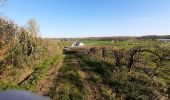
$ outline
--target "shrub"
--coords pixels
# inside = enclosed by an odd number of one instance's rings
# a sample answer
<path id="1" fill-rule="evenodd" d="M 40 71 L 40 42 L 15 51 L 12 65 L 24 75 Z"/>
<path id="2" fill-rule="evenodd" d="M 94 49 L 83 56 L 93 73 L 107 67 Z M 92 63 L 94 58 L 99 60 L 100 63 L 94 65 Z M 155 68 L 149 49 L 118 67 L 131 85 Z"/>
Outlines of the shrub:
<path id="1" fill-rule="evenodd" d="M 0 34 L 1 32 L 0 39 L 0 46 L 1 44 L 0 53 L 3 52 L 5 52 L 1 55 L 4 55 L 3 63 L 4 61 L 5 65 L 8 65 L 16 67 L 24 67 L 26 66 L 33 67 L 34 64 L 41 60 L 45 59 L 46 57 L 53 56 L 58 53 L 61 53 L 61 51 L 56 41 L 50 40 L 45 39 L 45 40 L 39 37 L 36 37 L 32 35 L 32 31 L 28 31 L 28 30 L 22 27 L 20 27 L 13 22 L 9 20 L 2 18 L 0 18 Z"/>

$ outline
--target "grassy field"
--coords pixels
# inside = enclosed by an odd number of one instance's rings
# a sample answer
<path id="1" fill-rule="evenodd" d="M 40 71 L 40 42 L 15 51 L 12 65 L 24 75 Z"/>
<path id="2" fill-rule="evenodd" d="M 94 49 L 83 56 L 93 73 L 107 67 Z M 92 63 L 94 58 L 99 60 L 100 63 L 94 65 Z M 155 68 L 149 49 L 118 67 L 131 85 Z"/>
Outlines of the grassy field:
<path id="1" fill-rule="evenodd" d="M 75 48 L 71 48 L 73 49 L 69 51 L 65 51 L 65 56 L 63 64 L 60 69 L 57 78 L 54 82 L 54 87 L 49 91 L 47 95 L 51 97 L 52 99 L 57 100 L 66 100 L 64 99 L 71 100 L 125 100 L 154 100 L 158 99 L 168 100 L 168 93 L 169 89 L 170 79 L 169 75 L 170 67 L 162 67 L 158 68 L 155 75 L 154 76 L 150 75 L 147 71 L 147 68 L 141 66 L 137 66 L 132 69 L 130 73 L 128 69 L 124 64 L 123 66 L 119 66 L 115 65 L 115 59 L 113 58 L 104 58 L 104 59 L 98 55 L 88 55 L 81 52 L 81 50 L 86 48 L 80 48 L 80 50 L 76 49 L 77 52 L 73 52 Z M 143 58 L 146 59 L 147 56 Z M 151 69 L 155 69 L 153 68 L 151 67 Z M 170 64 L 170 62 L 167 63 Z M 154 40 L 153 43 L 155 42 Z"/>
<path id="2" fill-rule="evenodd" d="M 91 57 L 83 55 L 78 55 L 79 59 L 83 62 L 84 62 L 81 67 L 82 67 L 89 72 L 91 76 L 90 80 L 96 84 L 96 86 L 100 86 L 97 88 L 99 89 L 101 94 L 104 98 L 105 99 L 110 100 L 114 99 L 113 98 L 118 100 L 123 99 L 130 100 L 128 99 L 141 100 L 152 100 L 156 99 L 157 95 L 161 95 L 164 99 L 164 95 L 165 97 L 167 93 L 163 90 L 166 90 L 169 86 L 169 82 L 170 77 L 168 76 L 170 68 L 164 69 L 164 71 L 161 71 L 161 69 L 159 69 L 157 74 L 161 75 L 152 77 L 146 73 L 141 71 L 142 70 L 135 69 L 130 73 L 129 73 L 127 68 L 125 67 L 119 67 L 106 61 L 95 59 L 97 57 Z M 165 74 L 165 70 L 167 71 Z"/>
<path id="3" fill-rule="evenodd" d="M 166 46 L 170 46 L 170 43 L 169 42 L 165 42 L 153 40 L 133 40 L 121 41 L 117 41 L 116 43 L 112 41 L 99 41 L 93 40 L 95 41 L 91 40 L 82 40 L 84 41 L 80 41 L 82 42 L 86 45 L 84 46 L 89 46 L 94 47 L 92 46 L 103 47 L 101 46 L 114 47 L 124 49 L 129 49 L 135 46 L 152 46 L 156 44 L 159 45 L 159 44 L 162 45 Z"/>
<path id="4" fill-rule="evenodd" d="M 104 47 L 108 50 L 112 50 L 117 49 L 115 50 L 124 49 L 125 51 L 129 51 L 129 50 L 139 46 L 146 47 L 152 50 L 154 50 L 154 46 L 159 46 L 162 48 L 166 47 L 166 48 L 170 47 L 170 43 L 151 40 L 130 40 L 126 41 L 120 41 L 115 44 L 111 43 L 111 41 L 81 41 L 89 48 L 98 47 L 98 48 L 95 54 L 86 54 L 82 53 L 82 52 L 74 54 L 75 58 L 77 58 L 77 59 L 80 64 L 81 70 L 83 70 L 83 73 L 88 73 L 88 83 L 90 84 L 94 84 L 94 88 L 96 89 L 96 93 L 98 90 L 98 96 L 95 97 L 100 97 L 100 99 L 111 100 L 115 100 L 113 99 L 120 100 L 152 100 L 159 99 L 168 100 L 169 96 L 168 97 L 170 86 L 170 79 L 169 75 L 170 67 L 170 60 L 166 61 L 166 66 L 162 67 L 158 67 L 158 68 L 154 74 L 152 73 L 155 69 L 155 64 L 150 57 L 152 57 L 151 54 L 147 53 L 144 52 L 141 56 L 140 60 L 146 62 L 148 66 L 145 66 L 139 63 L 136 63 L 135 67 L 129 73 L 128 67 L 125 65 L 121 65 L 119 66 L 115 65 L 115 59 L 113 54 L 109 54 L 108 57 L 103 58 L 101 54 L 101 50 L 100 48 Z M 80 49 L 81 52 L 83 50 L 81 49 L 88 49 L 85 47 Z M 86 90 L 87 92 L 88 94 L 88 90 Z M 86 86 L 86 84 L 83 85 Z M 94 90 L 89 90 L 92 91 Z"/>
<path id="5" fill-rule="evenodd" d="M 93 40 L 95 41 L 91 40 L 86 40 L 82 41 L 85 45 L 90 46 L 99 45 L 97 46 L 106 45 L 110 45 L 114 44 L 110 41 L 97 41 Z"/>

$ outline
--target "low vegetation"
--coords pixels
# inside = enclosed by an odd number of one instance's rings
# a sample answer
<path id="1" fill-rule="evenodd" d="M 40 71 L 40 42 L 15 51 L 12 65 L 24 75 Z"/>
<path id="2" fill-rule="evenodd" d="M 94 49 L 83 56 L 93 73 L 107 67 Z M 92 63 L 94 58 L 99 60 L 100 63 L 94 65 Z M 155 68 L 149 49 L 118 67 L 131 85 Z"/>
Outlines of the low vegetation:
<path id="1" fill-rule="evenodd" d="M 59 73 L 57 77 L 59 77 L 55 80 L 54 81 L 55 85 L 50 91 L 48 94 L 52 99 L 57 100 L 84 100 L 86 97 L 86 93 L 84 85 L 78 72 L 76 62 L 76 58 L 75 60 L 74 55 L 68 54 L 70 55 L 66 55 L 66 56 L 63 63 L 65 63 L 61 66 L 61 70 L 60 68 Z"/>
<path id="2" fill-rule="evenodd" d="M 14 23 L 14 22 L 4 18 L 0 18 L 0 34 L 1 32 L 0 39 L 0 86 L 0 90 L 4 90 L 14 88 L 21 88 L 26 89 L 33 90 L 34 87 L 39 78 L 41 78 L 46 71 L 47 70 L 55 64 L 60 62 L 62 57 L 62 45 L 60 48 L 60 43 L 54 40 L 43 39 L 37 35 L 39 31 L 36 31 L 37 28 L 33 26 L 37 26 L 35 20 L 29 20 L 31 21 L 29 22 L 34 21 L 34 23 L 30 23 L 29 28 L 29 30 L 26 28 L 21 27 Z"/>
<path id="3" fill-rule="evenodd" d="M 168 99 L 168 94 L 170 83 L 170 79 L 168 71 L 170 70 L 170 61 L 169 48 L 165 47 L 159 46 L 147 47 L 137 46 L 139 47 L 134 47 L 128 50 L 118 49 L 110 49 L 110 48 L 105 51 L 108 56 L 103 57 L 103 48 L 93 48 L 87 49 L 87 53 L 83 53 L 81 52 L 77 54 L 77 57 L 85 64 L 80 67 L 84 67 L 84 70 L 86 70 L 90 72 L 92 77 L 91 80 L 97 84 L 100 84 L 99 87 L 105 99 L 111 98 L 122 99 L 133 99 L 138 100 L 138 99 L 142 100 L 151 99 Z M 79 50 L 82 51 L 84 50 Z"/>

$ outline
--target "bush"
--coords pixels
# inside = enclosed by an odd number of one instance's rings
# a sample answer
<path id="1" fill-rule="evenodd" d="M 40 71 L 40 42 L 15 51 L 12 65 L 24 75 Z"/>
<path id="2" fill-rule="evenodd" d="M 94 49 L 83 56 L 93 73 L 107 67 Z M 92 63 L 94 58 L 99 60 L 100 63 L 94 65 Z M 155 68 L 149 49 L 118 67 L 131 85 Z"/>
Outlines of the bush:
<path id="1" fill-rule="evenodd" d="M 33 65 L 39 61 L 44 59 L 50 56 L 53 56 L 57 54 L 57 53 L 61 53 L 61 50 L 58 45 L 56 41 L 50 40 L 45 40 L 39 37 L 36 37 L 32 35 L 32 33 L 26 29 L 22 27 L 20 27 L 13 22 L 6 19 L 0 18 L 0 32 L 1 34 L 0 39 L 0 43 L 1 47 L 0 52 L 4 52 L 4 57 L 5 57 L 3 62 L 7 65 L 17 67 L 27 67 L 25 66 L 33 67 Z"/>

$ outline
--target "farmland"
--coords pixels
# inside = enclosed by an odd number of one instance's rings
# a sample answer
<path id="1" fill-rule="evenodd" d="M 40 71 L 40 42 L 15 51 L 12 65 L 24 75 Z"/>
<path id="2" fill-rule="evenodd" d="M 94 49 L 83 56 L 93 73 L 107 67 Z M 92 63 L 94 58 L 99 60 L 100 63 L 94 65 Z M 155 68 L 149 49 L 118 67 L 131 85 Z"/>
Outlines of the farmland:
<path id="1" fill-rule="evenodd" d="M 73 38 L 69 39 L 43 38 L 38 35 L 37 30 L 33 30 L 29 30 L 30 28 L 21 27 L 7 19 L 0 18 L 0 29 L 1 33 L 0 40 L 0 91 L 13 90 L 27 90 L 41 96 L 46 96 L 54 100 L 168 100 L 170 95 L 170 42 L 166 41 L 161 41 L 153 38 L 139 37 L 111 37 L 89 38 Z M 85 46 L 71 46 L 71 44 L 76 41 L 79 43 L 82 42 Z M 28 21 L 35 23 L 35 20 L 32 19 Z M 162 38 L 166 36 L 158 36 Z"/>
<path id="2" fill-rule="evenodd" d="M 86 40 L 79 40 L 84 43 L 86 47 L 69 47 L 65 50 L 64 46 L 71 46 L 72 41 L 56 42 L 59 47 L 63 49 L 63 52 L 60 51 L 56 56 L 50 57 L 42 61 L 31 68 L 27 67 L 19 68 L 8 68 L 2 71 L 1 77 L 6 77 L 1 79 L 0 87 L 1 91 L 5 90 L 14 89 L 29 90 L 35 93 L 40 95 L 47 96 L 54 100 L 105 100 L 127 100 L 132 99 L 139 100 L 153 100 L 158 99 L 167 100 L 168 98 L 170 82 L 169 71 L 170 73 L 170 61 L 167 60 L 160 63 L 166 63 L 156 67 L 157 63 L 154 60 L 153 56 L 157 57 L 154 53 L 139 51 L 142 50 L 148 49 L 156 53 L 159 51 L 161 57 L 165 53 L 160 50 L 169 50 L 170 44 L 169 42 L 162 42 L 154 40 L 142 40 L 134 39 L 136 40 L 117 41 L 116 44 L 114 41 Z M 142 62 L 134 61 L 130 69 L 127 64 L 129 60 L 129 53 L 136 50 L 138 51 L 134 57 L 138 57 L 136 59 Z M 169 51 L 165 51 L 168 53 L 166 57 L 169 57 Z M 56 52 L 55 50 L 52 52 Z"/>
<path id="3" fill-rule="evenodd" d="M 128 0 L 130 1 L 116 0 L 43 0 L 0 0 L 0 100 L 170 100 L 170 33 L 169 29 L 170 25 L 170 16 L 169 12 L 170 6 L 170 1 L 166 0 Z"/>
<path id="4" fill-rule="evenodd" d="M 87 97 L 85 98 L 91 99 L 91 100 L 100 98 L 101 99 L 105 99 L 109 100 L 118 99 L 118 100 L 125 99 L 134 99 L 138 100 L 138 99 L 142 100 L 151 99 L 155 100 L 156 99 L 161 99 L 165 100 L 169 98 L 168 96 L 169 92 L 169 85 L 170 79 L 169 75 L 170 67 L 169 69 L 170 64 L 169 60 L 164 62 L 167 64 L 161 67 L 160 67 L 155 70 L 156 66 L 155 62 L 150 59 L 154 59 L 150 56 L 153 56 L 147 52 L 142 54 L 140 58 L 141 62 L 136 62 L 133 66 L 132 70 L 129 73 L 129 69 L 128 69 L 126 64 L 122 64 L 119 62 L 122 65 L 117 65 L 116 62 L 116 55 L 110 53 L 104 57 L 103 58 L 102 49 L 104 46 L 107 51 L 114 50 L 120 50 L 124 49 L 126 51 L 131 50 L 139 46 L 142 47 L 146 47 L 152 50 L 155 49 L 154 45 L 158 45 L 162 47 L 169 46 L 169 43 L 149 40 L 142 41 L 136 40 L 134 41 L 126 41 L 120 42 L 116 45 L 115 46 L 111 44 L 107 41 L 100 41 L 95 43 L 101 43 L 101 44 L 96 45 L 96 44 L 88 47 L 80 48 L 79 50 L 75 49 L 75 52 L 72 51 L 67 51 L 66 55 L 70 56 L 68 55 L 74 56 L 74 60 L 76 57 L 75 63 L 78 63 L 74 69 L 75 69 L 80 73 L 77 75 L 83 82 L 85 87 L 87 88 L 83 91 L 86 91 L 88 93 L 83 95 L 85 96 L 81 96 L 81 99 Z M 87 48 L 93 48 L 93 50 L 95 45 L 95 52 L 88 53 L 86 52 Z M 94 41 L 86 41 L 85 44 L 87 43 L 90 44 L 96 42 Z M 124 58 L 120 58 L 119 61 L 123 61 Z M 103 45 L 103 43 L 108 43 L 110 44 L 107 44 Z M 93 93 L 93 96 L 88 95 Z M 90 90 L 88 87 L 89 85 L 91 88 Z M 142 62 L 142 61 L 146 63 L 142 63 Z M 71 93 L 74 92 L 73 90 Z M 65 95 L 66 96 L 70 94 Z M 135 44 L 138 43 L 137 45 Z M 95 97 L 97 98 L 92 98 Z"/>

